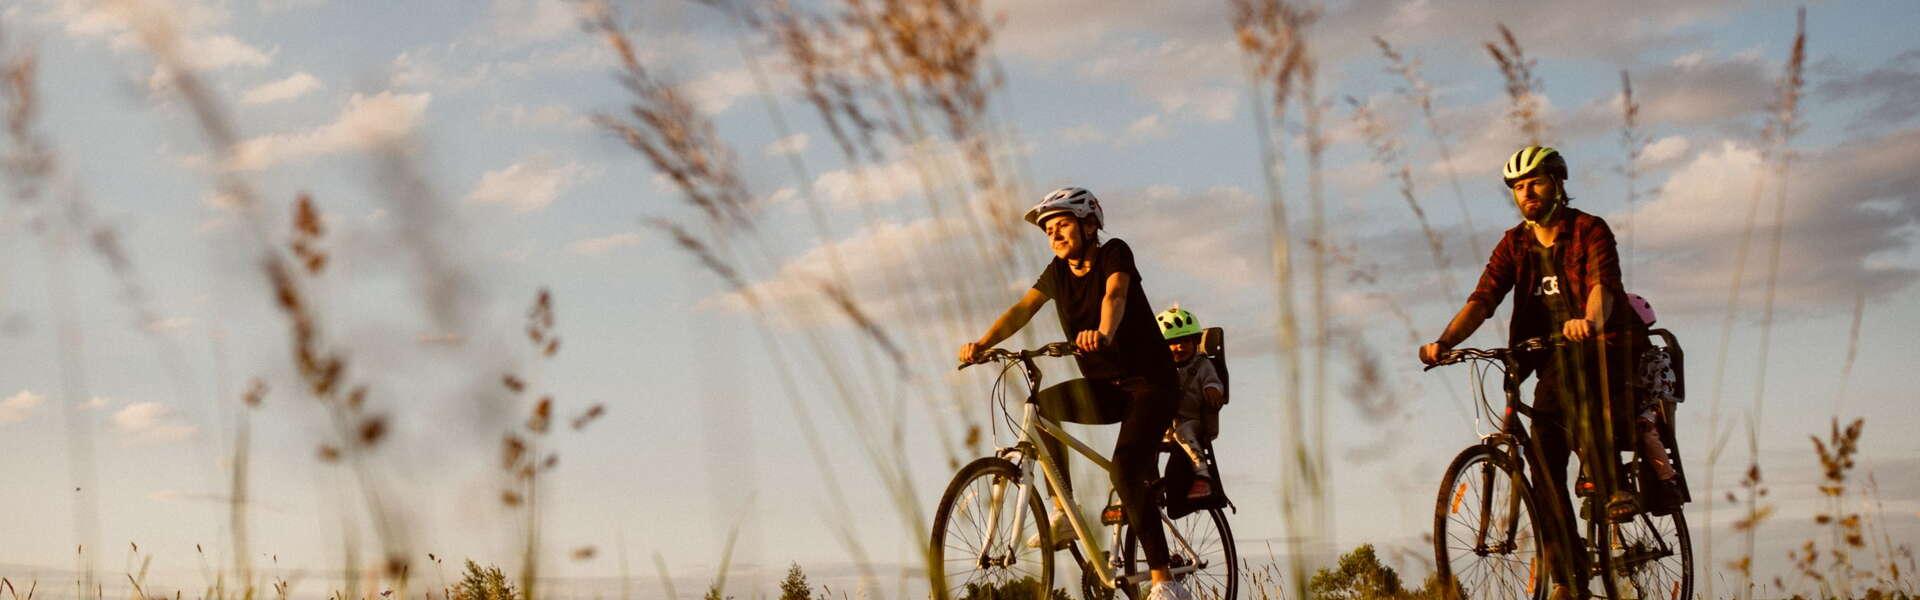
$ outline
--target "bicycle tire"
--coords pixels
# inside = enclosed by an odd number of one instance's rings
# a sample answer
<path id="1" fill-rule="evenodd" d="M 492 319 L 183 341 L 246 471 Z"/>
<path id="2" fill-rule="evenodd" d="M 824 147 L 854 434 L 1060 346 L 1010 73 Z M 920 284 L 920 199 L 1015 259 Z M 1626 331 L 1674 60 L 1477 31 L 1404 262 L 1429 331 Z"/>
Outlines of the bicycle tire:
<path id="1" fill-rule="evenodd" d="M 995 593 L 1010 587 L 1027 587 L 1034 584 L 1020 583 L 1024 579 L 1032 579 L 1045 598 L 1053 595 L 1054 552 L 1047 550 L 1052 542 L 1044 508 L 1037 493 L 1028 497 L 1025 525 L 1009 537 L 1004 531 L 1011 525 L 1013 511 L 1002 511 L 997 519 L 992 517 L 993 489 L 998 484 L 1004 492 L 1014 489 L 1010 484 L 1019 480 L 1019 469 L 1011 462 L 995 457 L 979 458 L 960 469 L 947 487 L 935 512 L 929 551 L 929 582 L 934 598 L 950 600 L 996 597 Z M 984 520 L 996 520 L 995 540 L 982 540 L 988 528 Z M 1006 557 L 982 550 L 981 545 L 1007 547 Z M 1029 547 L 1026 540 L 1035 535 L 1041 536 L 1040 548 Z"/>
<path id="2" fill-rule="evenodd" d="M 1632 522 L 1621 524 L 1620 555 L 1613 558 L 1628 585 L 1622 593 L 1631 598 L 1661 598 L 1667 600 L 1692 599 L 1694 573 L 1690 534 L 1684 514 L 1676 510 L 1668 515 L 1639 514 Z"/>
<path id="3" fill-rule="evenodd" d="M 1523 473 L 1497 446 L 1477 445 L 1460 452 L 1450 464 L 1437 494 L 1433 535 L 1437 575 L 1449 598 L 1520 598 L 1543 599 L 1547 596 L 1550 565 L 1545 564 L 1542 531 L 1533 491 Z M 1491 515 L 1494 523 L 1508 523 L 1512 531 L 1492 531 L 1500 537 L 1489 550 L 1478 532 Z M 1522 520 L 1512 513 L 1515 508 L 1525 513 Z M 1507 485 L 1503 494 L 1499 483 L 1504 481 Z M 1497 560 L 1479 562 L 1494 556 Z M 1506 512 L 1495 512 L 1503 505 Z"/>
<path id="4" fill-rule="evenodd" d="M 1175 577 L 1176 581 L 1183 582 L 1195 600 L 1236 600 L 1239 580 L 1239 564 L 1236 547 L 1225 511 L 1218 507 L 1194 512 L 1173 521 L 1172 528 L 1186 538 L 1197 557 L 1184 557 L 1169 538 L 1170 567 L 1183 566 L 1188 559 L 1204 563 L 1202 570 Z M 1130 529 L 1125 533 L 1123 573 L 1132 575 L 1146 570 L 1144 556 L 1134 532 Z"/>

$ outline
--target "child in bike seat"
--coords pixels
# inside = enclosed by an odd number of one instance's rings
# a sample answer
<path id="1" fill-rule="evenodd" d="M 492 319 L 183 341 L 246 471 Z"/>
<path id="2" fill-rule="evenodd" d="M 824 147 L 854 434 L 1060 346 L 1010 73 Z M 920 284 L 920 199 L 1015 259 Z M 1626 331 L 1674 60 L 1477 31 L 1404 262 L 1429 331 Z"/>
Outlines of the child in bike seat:
<path id="1" fill-rule="evenodd" d="M 1635 449 L 1648 464 L 1658 480 L 1648 490 L 1658 504 L 1672 503 L 1678 495 L 1676 478 L 1677 474 L 1659 430 L 1662 417 L 1660 404 L 1680 401 L 1675 385 L 1676 377 L 1671 360 L 1666 351 L 1648 350 L 1642 354 L 1638 370 L 1636 387 L 1640 389 L 1639 401 L 1635 411 L 1634 426 Z M 1646 326 L 1651 326 L 1657 317 L 1649 301 L 1637 294 L 1628 293 L 1628 303 Z"/>
<path id="2" fill-rule="evenodd" d="M 1185 453 L 1192 462 L 1195 477 L 1186 495 L 1190 499 L 1200 499 L 1211 495 L 1213 475 L 1203 457 L 1202 448 L 1218 435 L 1218 411 L 1227 402 L 1224 385 L 1213 365 L 1199 350 L 1202 329 L 1193 314 L 1176 304 L 1155 317 L 1169 347 L 1180 381 L 1180 400 L 1169 436 Z"/>

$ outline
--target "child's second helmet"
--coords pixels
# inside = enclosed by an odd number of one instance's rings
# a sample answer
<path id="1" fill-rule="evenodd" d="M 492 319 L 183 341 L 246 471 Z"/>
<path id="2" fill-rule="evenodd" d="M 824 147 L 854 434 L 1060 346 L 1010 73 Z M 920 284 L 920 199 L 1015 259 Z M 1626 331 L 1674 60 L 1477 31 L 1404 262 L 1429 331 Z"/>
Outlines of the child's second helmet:
<path id="1" fill-rule="evenodd" d="M 1169 341 L 1189 336 L 1200 335 L 1202 331 L 1196 317 L 1190 312 L 1176 305 L 1158 314 L 1156 320 L 1165 340 Z"/>

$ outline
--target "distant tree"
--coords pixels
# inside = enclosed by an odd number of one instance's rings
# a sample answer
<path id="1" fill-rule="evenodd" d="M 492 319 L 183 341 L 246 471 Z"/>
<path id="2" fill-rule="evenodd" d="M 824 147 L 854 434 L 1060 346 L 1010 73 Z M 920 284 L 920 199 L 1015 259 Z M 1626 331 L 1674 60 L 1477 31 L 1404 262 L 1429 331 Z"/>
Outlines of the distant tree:
<path id="1" fill-rule="evenodd" d="M 734 600 L 734 597 L 730 595 L 723 596 L 718 580 L 710 585 L 702 600 Z"/>
<path id="2" fill-rule="evenodd" d="M 1430 575 L 1418 590 L 1405 590 L 1398 574 L 1391 568 L 1381 564 L 1372 544 L 1363 544 L 1340 558 L 1337 567 L 1319 570 L 1309 581 L 1309 597 L 1320 600 L 1425 599 L 1443 597 L 1439 578 Z"/>
<path id="3" fill-rule="evenodd" d="M 1335 568 L 1319 570 L 1309 581 L 1309 591 L 1313 598 L 1329 600 L 1354 600 L 1397 597 L 1404 593 L 1398 574 L 1379 562 L 1373 546 L 1369 544 L 1364 544 L 1340 558 Z"/>
<path id="4" fill-rule="evenodd" d="M 813 594 L 805 574 L 798 564 L 793 562 L 785 578 L 780 584 L 780 600 L 813 600 Z"/>
<path id="5" fill-rule="evenodd" d="M 965 585 L 956 596 L 959 600 L 1031 600 L 1038 595 L 1039 582 L 1031 577 L 1027 577 L 998 584 L 989 583 L 985 584 L 971 583 Z M 1071 600 L 1064 590 L 1055 587 L 1047 596 L 1048 600 Z"/>
<path id="6" fill-rule="evenodd" d="M 465 571 L 461 580 L 454 585 L 451 592 L 452 600 L 519 600 L 522 596 L 512 583 L 497 566 L 481 567 L 470 559 L 465 562 Z"/>

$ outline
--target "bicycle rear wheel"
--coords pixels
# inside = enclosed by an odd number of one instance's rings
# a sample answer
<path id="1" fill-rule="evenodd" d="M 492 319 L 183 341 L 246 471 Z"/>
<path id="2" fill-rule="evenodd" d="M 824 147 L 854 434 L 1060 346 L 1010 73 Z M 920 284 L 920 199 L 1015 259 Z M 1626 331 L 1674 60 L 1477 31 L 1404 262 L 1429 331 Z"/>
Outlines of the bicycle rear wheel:
<path id="1" fill-rule="evenodd" d="M 1693 594 L 1693 562 L 1689 531 L 1683 514 L 1676 510 L 1672 514 L 1659 516 L 1643 513 L 1628 522 L 1615 525 L 1613 533 L 1614 542 L 1610 563 L 1615 577 L 1617 598 L 1672 600 L 1691 599 Z"/>
<path id="2" fill-rule="evenodd" d="M 1534 497 L 1525 477 L 1506 455 L 1493 446 L 1477 445 L 1462 451 L 1449 466 L 1438 493 L 1433 531 L 1437 575 L 1442 583 L 1453 588 L 1450 597 L 1467 598 L 1545 599 L 1550 568 L 1545 562 Z"/>
<path id="3" fill-rule="evenodd" d="M 1196 600 L 1233 600 L 1237 598 L 1239 571 L 1236 546 L 1224 510 L 1216 508 L 1192 512 L 1176 520 L 1163 520 L 1167 528 L 1170 568 L 1195 567 L 1193 572 L 1175 575 L 1175 580 L 1183 583 Z M 1124 572 L 1129 575 L 1147 571 L 1147 564 L 1135 533 L 1129 529 L 1126 536 Z"/>
<path id="4" fill-rule="evenodd" d="M 1022 505 L 1013 495 L 1018 477 L 1018 467 L 1002 458 L 980 458 L 962 468 L 948 486 L 935 512 L 930 549 L 930 582 L 936 599 L 964 600 L 1012 597 L 1047 597 L 1052 595 L 1053 555 L 1045 511 L 1036 493 Z M 1026 510 L 1019 531 L 1011 530 L 1018 510 Z M 1037 534 L 1041 542 L 1036 548 L 1027 542 Z"/>

